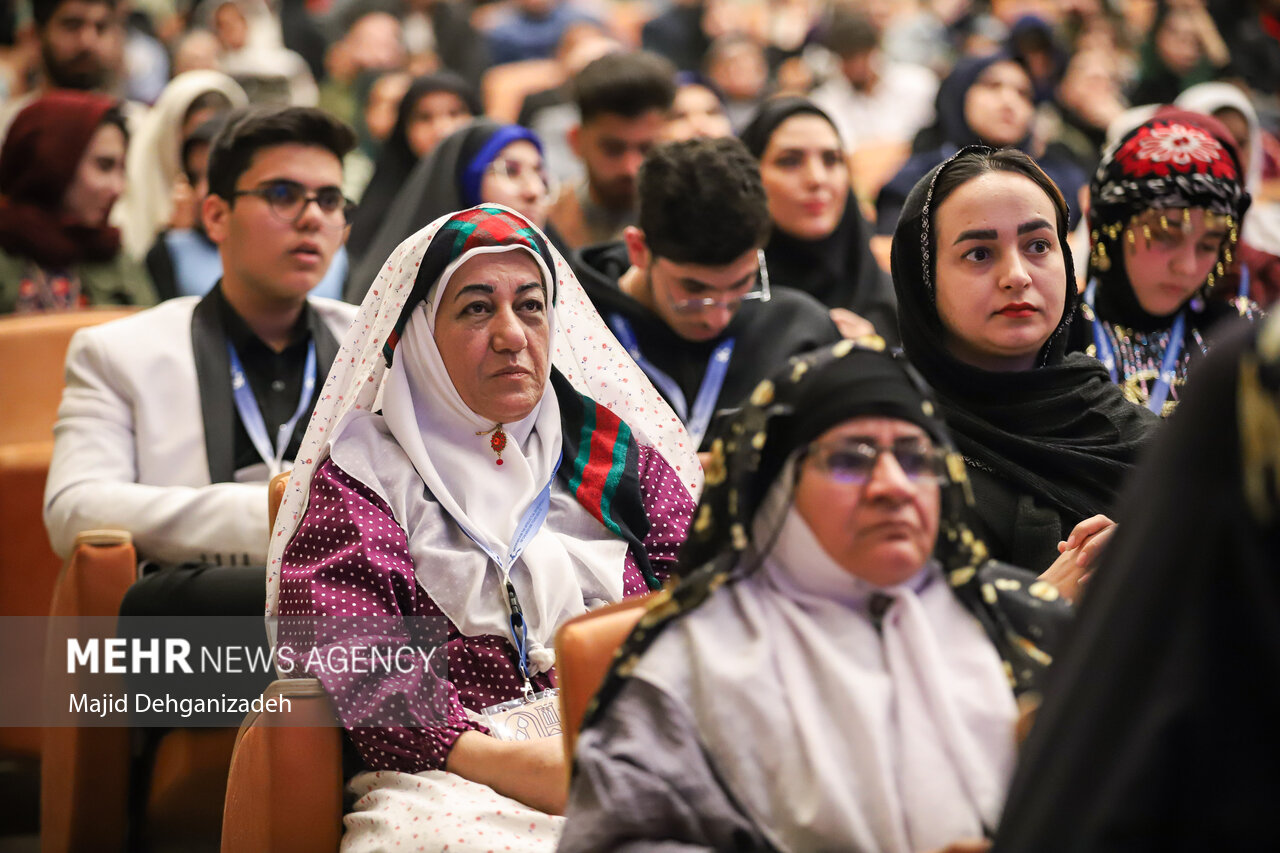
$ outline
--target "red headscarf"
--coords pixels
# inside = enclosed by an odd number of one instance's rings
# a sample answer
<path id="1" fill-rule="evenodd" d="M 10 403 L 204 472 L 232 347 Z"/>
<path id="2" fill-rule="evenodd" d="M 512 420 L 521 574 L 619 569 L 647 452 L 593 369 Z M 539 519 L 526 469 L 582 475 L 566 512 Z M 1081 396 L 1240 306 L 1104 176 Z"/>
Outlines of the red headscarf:
<path id="1" fill-rule="evenodd" d="M 31 258 L 42 266 L 60 268 L 85 260 L 110 260 L 120 249 L 120 234 L 116 228 L 90 226 L 69 222 L 61 211 L 63 198 L 75 178 L 81 159 L 108 112 L 118 104 L 115 100 L 95 93 L 72 91 L 54 91 L 37 99 L 20 111 L 14 120 L 0 150 L 0 248 L 16 256 Z"/>

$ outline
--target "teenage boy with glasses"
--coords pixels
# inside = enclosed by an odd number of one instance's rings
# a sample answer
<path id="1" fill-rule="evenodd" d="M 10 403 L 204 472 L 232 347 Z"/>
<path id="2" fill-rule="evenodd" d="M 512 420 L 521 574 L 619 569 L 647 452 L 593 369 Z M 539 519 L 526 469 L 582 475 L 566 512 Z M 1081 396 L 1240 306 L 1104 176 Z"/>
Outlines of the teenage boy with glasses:
<path id="1" fill-rule="evenodd" d="M 639 224 L 625 229 L 622 241 L 589 247 L 575 254 L 574 266 L 589 296 L 619 339 L 675 409 L 696 441 L 703 448 L 714 412 L 739 405 L 756 385 L 789 357 L 839 340 L 840 336 L 826 309 L 809 295 L 784 288 L 770 287 L 762 250 L 772 227 L 757 163 L 738 139 L 693 139 L 652 149 L 638 172 Z"/>

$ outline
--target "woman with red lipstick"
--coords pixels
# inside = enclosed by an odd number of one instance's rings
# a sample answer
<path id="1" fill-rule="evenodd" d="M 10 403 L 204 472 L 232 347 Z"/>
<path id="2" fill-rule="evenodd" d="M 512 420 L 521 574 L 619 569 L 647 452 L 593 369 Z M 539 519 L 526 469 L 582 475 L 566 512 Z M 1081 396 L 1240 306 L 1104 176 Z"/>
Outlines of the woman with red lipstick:
<path id="1" fill-rule="evenodd" d="M 846 337 L 874 333 L 896 340 L 895 300 L 888 282 L 867 245 L 871 230 L 861 214 L 852 192 L 842 141 L 831 118 L 809 100 L 798 97 L 781 97 L 765 103 L 741 134 L 742 141 L 758 160 L 774 227 L 764 255 L 775 283 L 807 292 L 831 309 L 832 317 Z"/>
<path id="2" fill-rule="evenodd" d="M 909 194 L 893 240 L 892 265 L 904 351 L 937 392 L 942 411 L 968 467 L 984 539 L 995 558 L 1036 570 L 1050 569 L 1053 576 L 1087 569 L 1111 525 L 1105 517 L 1157 418 L 1126 400 L 1097 361 L 1066 351 L 1067 327 L 1079 300 L 1067 237 L 1067 206 L 1058 188 L 1028 156 L 1018 150 L 969 147 L 932 169 Z"/>
<path id="3" fill-rule="evenodd" d="M 152 304 L 156 299 L 145 270 L 121 251 L 120 231 L 107 225 L 108 216 L 123 191 L 127 137 L 123 118 L 114 100 L 91 93 L 56 91 L 35 100 L 17 115 L 0 150 L 0 314 L 76 309 L 97 304 Z"/>
<path id="4" fill-rule="evenodd" d="M 1235 300 L 1212 299 L 1209 295 L 1234 259 L 1243 217 L 1250 203 L 1241 163 L 1226 128 L 1211 117 L 1175 110 L 1163 110 L 1121 138 L 1104 156 L 1091 183 L 1090 235 L 1091 247 L 1084 303 L 1070 337 L 1070 348 L 1098 357 L 1127 398 L 1165 417 L 1174 410 L 1191 364 L 1204 356 L 1212 328 L 1226 318 L 1252 314 L 1255 307 L 1248 299 L 1248 282 Z"/>

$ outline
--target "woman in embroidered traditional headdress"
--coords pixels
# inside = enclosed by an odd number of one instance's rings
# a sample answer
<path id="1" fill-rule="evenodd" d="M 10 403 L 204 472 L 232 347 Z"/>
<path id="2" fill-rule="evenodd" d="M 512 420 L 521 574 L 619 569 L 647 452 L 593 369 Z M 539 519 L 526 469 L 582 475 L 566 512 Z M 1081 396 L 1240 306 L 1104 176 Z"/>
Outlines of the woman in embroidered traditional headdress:
<path id="1" fill-rule="evenodd" d="M 857 850 L 914 853 L 988 835 L 997 824 L 1015 753 L 1016 695 L 1036 685 L 1069 612 L 1056 588 L 1019 569 L 993 563 L 965 521 L 968 483 L 925 385 L 903 359 L 875 338 L 845 342 L 796 360 L 756 389 L 747 405 L 719 432 L 693 531 L 681 557 L 682 584 L 655 600 L 626 643 L 587 717 L 577 747 L 563 851 L 678 849 L 778 851 Z"/>
<path id="2" fill-rule="evenodd" d="M 559 826 L 549 815 L 564 804 L 565 774 L 560 739 L 513 741 L 493 737 L 477 712 L 553 687 L 553 633 L 562 622 L 595 606 L 656 588 L 673 567 L 676 547 L 684 536 L 701 472 L 692 445 L 667 405 L 602 324 L 563 259 L 528 220 L 503 207 L 481 206 L 442 218 L 404 242 L 383 265 L 335 362 L 303 444 L 277 525 L 269 560 L 268 613 L 298 673 L 321 679 L 368 770 L 351 783 L 358 797 L 343 849 L 362 850 L 381 844 L 391 802 L 410 797 L 410 806 L 465 815 L 467 838 L 480 829 L 490 847 L 502 837 L 522 850 L 545 849 Z M 412 645 L 416 666 L 362 674 L 338 671 L 325 662 L 355 649 L 393 650 Z"/>
<path id="3" fill-rule="evenodd" d="M 104 96 L 87 92 L 53 91 L 31 102 L 15 118 L 0 149 L 0 314 L 76 309 L 92 305 L 147 305 L 156 301 L 152 285 L 143 267 L 122 251 L 120 231 L 108 225 L 108 218 L 125 185 L 126 127 L 117 102 Z"/>
<path id="4" fill-rule="evenodd" d="M 908 196 L 892 244 L 892 262 L 903 348 L 939 396 L 943 415 L 969 468 L 983 537 L 994 557 L 1035 570 L 1066 570 L 1074 559 L 1087 565 L 1097 544 L 1081 544 L 1108 526 L 1105 515 L 1157 418 L 1126 400 L 1098 362 L 1080 354 L 1066 355 L 1066 333 L 1079 300 L 1067 237 L 1067 206 L 1056 186 L 1028 156 L 1017 150 L 973 147 L 961 151 L 925 175 Z"/>
<path id="5" fill-rule="evenodd" d="M 1270 804 L 1280 798 L 1280 736 L 1274 721 L 1280 704 L 1280 683 L 1270 676 L 1280 668 L 1280 503 L 1280 320 L 1274 316 L 1258 324 L 1234 324 L 1193 373 L 1186 396 L 1124 495 L 1117 532 L 1101 560 L 1068 647 L 1062 651 L 1014 780 L 995 851 L 1051 853 L 1150 853 L 1180 850 L 1247 850 L 1270 846 L 1276 834 Z"/>
<path id="6" fill-rule="evenodd" d="M 1070 347 L 1098 357 L 1127 398 L 1165 416 L 1173 411 L 1190 365 L 1207 351 L 1210 329 L 1224 318 L 1251 315 L 1255 308 L 1246 295 L 1231 302 L 1208 298 L 1237 251 L 1241 221 L 1250 202 L 1241 165 L 1227 129 L 1211 117 L 1177 110 L 1163 110 L 1122 137 L 1104 157 L 1091 183 L 1089 220 L 1091 249 L 1081 320 L 1071 334 Z"/>

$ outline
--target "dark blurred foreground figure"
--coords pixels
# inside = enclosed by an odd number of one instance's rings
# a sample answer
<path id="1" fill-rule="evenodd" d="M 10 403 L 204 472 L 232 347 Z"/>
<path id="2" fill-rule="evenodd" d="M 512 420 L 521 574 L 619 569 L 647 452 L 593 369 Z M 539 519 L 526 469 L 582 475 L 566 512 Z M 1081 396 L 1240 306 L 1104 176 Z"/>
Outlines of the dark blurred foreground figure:
<path id="1" fill-rule="evenodd" d="M 1258 327 L 1238 327 L 1222 339 L 1194 375 L 1185 398 L 1121 501 L 1118 529 L 1090 583 L 1079 622 L 1055 668 L 1044 703 L 1014 779 L 995 851 L 1088 852 L 1270 849 L 1275 844 L 1274 805 L 1280 795 L 1280 736 L 1274 722 L 1280 709 L 1280 683 L 1272 676 L 1280 665 L 1280 478 L 1280 319 Z M 1195 506 L 1192 523 L 1172 523 Z"/>
<path id="2" fill-rule="evenodd" d="M 1023 570 L 993 562 L 965 520 L 969 499 L 965 471 L 923 383 L 901 355 L 885 353 L 880 338 L 865 338 L 795 359 L 765 382 L 715 440 L 704 493 L 680 561 L 681 585 L 655 599 L 620 652 L 577 745 L 568 819 L 559 850 L 916 851 L 979 849 L 999 819 L 1014 752 L 1015 696 L 1036 685 L 1068 611 L 1056 588 Z"/>

